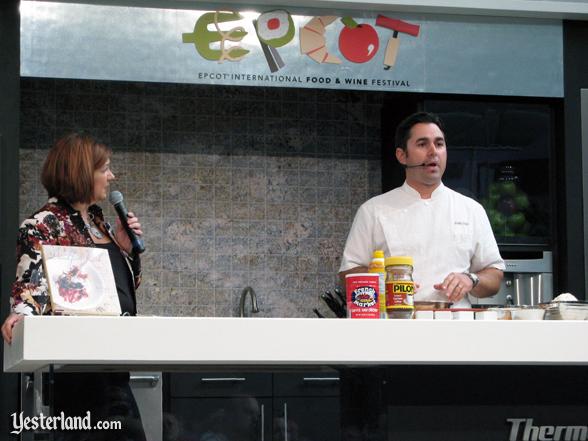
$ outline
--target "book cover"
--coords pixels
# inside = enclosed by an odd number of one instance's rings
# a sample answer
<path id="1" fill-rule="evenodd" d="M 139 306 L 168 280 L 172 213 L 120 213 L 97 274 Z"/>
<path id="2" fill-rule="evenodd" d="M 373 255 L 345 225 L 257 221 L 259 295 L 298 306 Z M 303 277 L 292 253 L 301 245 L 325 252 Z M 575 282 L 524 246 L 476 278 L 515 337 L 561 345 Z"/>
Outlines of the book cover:
<path id="1" fill-rule="evenodd" d="M 69 246 L 42 245 L 42 254 L 44 270 L 48 281 L 49 293 L 54 314 L 67 315 L 121 315 L 121 309 L 109 256 L 107 250 L 98 248 Z"/>

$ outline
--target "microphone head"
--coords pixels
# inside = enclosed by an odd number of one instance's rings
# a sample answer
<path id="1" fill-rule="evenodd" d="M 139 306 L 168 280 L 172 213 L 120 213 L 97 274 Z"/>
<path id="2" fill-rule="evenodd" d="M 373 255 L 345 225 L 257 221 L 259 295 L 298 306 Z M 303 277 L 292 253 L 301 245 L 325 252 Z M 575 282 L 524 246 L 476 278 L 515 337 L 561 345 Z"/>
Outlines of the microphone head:
<path id="1" fill-rule="evenodd" d="M 123 200 L 123 196 L 121 192 L 119 191 L 112 191 L 109 196 L 109 201 L 112 205 L 116 205 L 121 203 Z"/>

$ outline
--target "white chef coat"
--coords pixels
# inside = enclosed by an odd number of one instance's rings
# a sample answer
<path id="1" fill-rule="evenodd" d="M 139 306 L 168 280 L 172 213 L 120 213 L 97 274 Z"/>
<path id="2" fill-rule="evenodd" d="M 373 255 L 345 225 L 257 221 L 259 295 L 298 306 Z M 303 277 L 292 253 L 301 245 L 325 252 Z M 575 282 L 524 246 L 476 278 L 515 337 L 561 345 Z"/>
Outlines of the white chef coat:
<path id="1" fill-rule="evenodd" d="M 488 267 L 504 270 L 505 266 L 502 259 L 485 210 L 479 203 L 446 187 L 442 183 L 434 191 L 430 199 L 422 199 L 419 193 L 405 182 L 402 186 L 368 200 L 358 209 L 345 246 L 340 271 L 345 271 L 358 266 L 367 266 L 371 260 L 373 251 L 381 248 L 387 257 L 404 255 L 414 257 L 413 279 L 421 285 L 415 297 L 415 301 L 447 301 L 447 297 L 433 288 L 434 284 L 441 283 L 450 272 L 477 272 Z M 462 301 L 455 303 L 452 307 L 470 307 L 470 302 L 467 295 Z"/>

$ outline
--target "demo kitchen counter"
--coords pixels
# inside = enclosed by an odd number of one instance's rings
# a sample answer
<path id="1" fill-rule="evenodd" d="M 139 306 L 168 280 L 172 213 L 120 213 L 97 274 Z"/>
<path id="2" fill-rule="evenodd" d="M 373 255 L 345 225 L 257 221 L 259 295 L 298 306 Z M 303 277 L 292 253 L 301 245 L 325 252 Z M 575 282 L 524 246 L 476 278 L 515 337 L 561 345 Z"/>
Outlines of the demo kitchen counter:
<path id="1" fill-rule="evenodd" d="M 458 321 L 244 318 L 105 317 L 28 316 L 15 326 L 13 344 L 4 346 L 4 372 L 27 372 L 46 368 L 51 365 L 77 367 L 150 369 L 154 367 L 241 366 L 352 366 L 410 364 L 463 365 L 471 364 L 514 365 L 588 365 L 588 321 Z"/>

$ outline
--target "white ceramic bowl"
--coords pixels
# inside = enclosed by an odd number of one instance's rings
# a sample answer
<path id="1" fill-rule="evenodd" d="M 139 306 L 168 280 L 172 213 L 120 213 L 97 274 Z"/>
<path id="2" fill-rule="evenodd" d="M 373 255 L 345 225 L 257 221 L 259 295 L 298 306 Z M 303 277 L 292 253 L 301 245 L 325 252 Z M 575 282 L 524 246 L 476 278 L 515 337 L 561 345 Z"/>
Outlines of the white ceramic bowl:
<path id="1" fill-rule="evenodd" d="M 512 310 L 511 312 L 512 320 L 543 320 L 545 312 L 545 310 L 541 308 L 535 307 L 520 307 Z"/>

